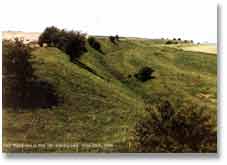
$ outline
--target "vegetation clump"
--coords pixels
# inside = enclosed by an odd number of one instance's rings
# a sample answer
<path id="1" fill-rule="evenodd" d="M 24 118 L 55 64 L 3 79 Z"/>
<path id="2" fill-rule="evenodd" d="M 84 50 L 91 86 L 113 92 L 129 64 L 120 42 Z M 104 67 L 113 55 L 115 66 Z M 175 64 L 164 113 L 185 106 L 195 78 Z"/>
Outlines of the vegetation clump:
<path id="1" fill-rule="evenodd" d="M 97 41 L 95 37 L 91 36 L 88 38 L 88 42 L 90 46 L 100 52 L 102 52 L 101 48 L 101 44 Z"/>
<path id="2" fill-rule="evenodd" d="M 166 41 L 165 45 L 166 44 L 177 44 L 179 43 L 175 40 L 177 39 L 171 41 L 171 40 Z"/>
<path id="3" fill-rule="evenodd" d="M 119 36 L 117 35 L 113 36 L 109 36 L 109 38 L 110 42 L 114 44 L 119 44 L 117 42 L 121 41 L 120 40 Z"/>
<path id="4" fill-rule="evenodd" d="M 183 107 L 176 111 L 168 101 L 164 101 L 158 108 L 151 108 L 148 110 L 149 115 L 138 122 L 135 127 L 134 138 L 133 142 L 135 151 L 140 152 L 173 152 L 177 153 L 181 152 L 216 152 L 217 138 L 215 126 L 212 124 L 211 117 L 205 113 L 204 108 L 193 105 L 189 105 L 188 107 Z"/>
<path id="5" fill-rule="evenodd" d="M 120 41 L 119 36 L 117 34 L 115 37 L 116 41 Z"/>
<path id="6" fill-rule="evenodd" d="M 143 82 L 147 81 L 154 78 L 154 76 L 152 76 L 152 74 L 154 71 L 152 68 L 148 67 L 144 67 L 140 69 L 139 72 L 134 75 L 137 79 Z"/>
<path id="7" fill-rule="evenodd" d="M 109 36 L 109 39 L 111 43 L 116 44 L 115 37 L 113 36 Z"/>

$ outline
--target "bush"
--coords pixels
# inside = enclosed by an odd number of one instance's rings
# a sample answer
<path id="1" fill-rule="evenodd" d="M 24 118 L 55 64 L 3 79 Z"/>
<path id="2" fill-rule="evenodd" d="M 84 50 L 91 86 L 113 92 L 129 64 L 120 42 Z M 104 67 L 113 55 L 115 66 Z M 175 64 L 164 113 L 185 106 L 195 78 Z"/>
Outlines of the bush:
<path id="1" fill-rule="evenodd" d="M 78 58 L 82 55 L 82 53 L 86 52 L 86 48 L 85 43 L 86 43 L 85 34 L 83 34 L 79 32 L 69 31 L 61 30 L 53 26 L 51 27 L 47 27 L 44 31 L 40 36 L 39 38 L 39 42 L 40 46 L 44 46 L 42 45 L 46 44 L 49 46 L 53 46 L 58 48 L 66 52 L 70 57 L 71 61 L 72 61 Z"/>
<path id="2" fill-rule="evenodd" d="M 94 38 L 96 37 L 92 37 L 92 36 L 88 38 L 88 41 L 89 45 L 98 51 L 101 52 L 101 44 Z"/>
<path id="3" fill-rule="evenodd" d="M 169 40 L 165 43 L 168 44 L 173 44 L 173 42 Z"/>
<path id="4" fill-rule="evenodd" d="M 217 135 L 215 125 L 212 124 L 211 117 L 205 113 L 204 108 L 193 105 L 189 105 L 188 107 L 183 107 L 178 110 L 180 111 L 175 111 L 172 106 L 168 101 L 166 101 L 156 108 L 149 108 L 149 115 L 138 122 L 135 127 L 134 136 L 133 142 L 134 150 L 138 152 L 180 152 L 178 153 L 187 152 L 217 152 Z"/>
<path id="5" fill-rule="evenodd" d="M 114 44 L 116 44 L 115 37 L 113 36 L 109 36 L 109 40 Z"/>
<path id="6" fill-rule="evenodd" d="M 151 76 L 154 71 L 152 68 L 148 67 L 144 67 L 140 69 L 138 73 L 134 75 L 137 79 L 143 82 L 144 82 L 153 78 L 155 77 Z"/>
<path id="7" fill-rule="evenodd" d="M 172 41 L 170 40 L 169 40 L 164 44 L 178 44 L 178 41 L 177 43 L 176 39 Z"/>
<path id="8" fill-rule="evenodd" d="M 119 36 L 117 34 L 115 37 L 116 41 L 119 41 Z"/>
<path id="9" fill-rule="evenodd" d="M 3 41 L 3 64 L 2 62 L 3 70 L 3 94 L 2 92 L 3 98 L 3 107 L 8 107 L 13 108 L 16 110 L 19 108 L 45 108 L 50 107 L 57 104 L 59 100 L 57 96 L 54 91 L 54 89 L 51 85 L 46 82 L 42 81 L 37 81 L 37 78 L 33 74 L 34 71 L 30 62 L 31 56 L 31 51 L 29 47 L 23 44 L 23 41 L 16 39 L 15 41 Z"/>
<path id="10" fill-rule="evenodd" d="M 70 57 L 71 61 L 78 59 L 83 53 L 87 51 L 85 44 L 86 44 L 85 34 L 82 34 L 78 32 L 70 31 L 69 33 L 68 31 L 64 37 L 64 39 L 63 41 L 65 42 L 64 47 L 60 48 L 61 49 L 67 53 Z"/>

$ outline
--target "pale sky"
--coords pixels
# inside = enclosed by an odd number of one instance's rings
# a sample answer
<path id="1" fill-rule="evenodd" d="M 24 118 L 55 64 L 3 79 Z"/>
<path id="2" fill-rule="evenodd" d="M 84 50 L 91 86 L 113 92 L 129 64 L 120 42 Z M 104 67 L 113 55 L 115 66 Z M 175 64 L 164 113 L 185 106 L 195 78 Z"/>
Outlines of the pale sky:
<path id="1" fill-rule="evenodd" d="M 154 38 L 174 38 L 191 39 L 197 42 L 209 42 L 216 43 L 217 33 L 217 3 L 200 0 L 121 0 L 0 0 L 0 27 L 1 31 L 5 31 L 9 30 L 16 31 L 41 32 L 48 26 L 52 25 L 70 30 L 76 30 L 90 34 L 97 35 L 113 35 L 137 37 Z"/>

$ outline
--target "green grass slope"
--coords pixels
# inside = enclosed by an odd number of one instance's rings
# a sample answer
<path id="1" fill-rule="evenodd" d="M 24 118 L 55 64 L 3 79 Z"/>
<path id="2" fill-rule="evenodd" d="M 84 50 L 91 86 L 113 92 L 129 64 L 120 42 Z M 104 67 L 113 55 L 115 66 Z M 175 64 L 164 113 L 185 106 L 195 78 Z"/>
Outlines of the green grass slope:
<path id="1" fill-rule="evenodd" d="M 216 98 L 217 93 L 216 88 L 216 64 L 216 56 L 207 53 L 193 52 L 167 47 L 148 40 L 144 41 L 140 40 L 130 40 L 126 39 L 119 41 L 118 45 L 113 44 L 106 38 L 99 38 L 98 40 L 101 44 L 103 53 L 96 51 L 87 44 L 88 52 L 83 55 L 79 61 L 94 70 L 97 75 L 76 64 L 71 63 L 67 55 L 55 48 L 39 48 L 33 52 L 32 64 L 35 70 L 35 74 L 39 79 L 47 81 L 54 86 L 58 95 L 63 98 L 64 102 L 60 105 L 49 109 L 23 110 L 16 112 L 10 109 L 3 111 L 3 143 L 14 143 L 37 144 L 44 143 L 59 144 L 85 144 L 89 143 L 104 144 L 113 144 L 114 146 L 109 150 L 105 150 L 98 148 L 63 148 L 35 149 L 33 148 L 26 150 L 2 148 L 6 151 L 13 151 L 32 152 L 36 151 L 45 152 L 51 151 L 62 152 L 111 152 L 128 151 L 124 148 L 131 137 L 131 132 L 136 122 L 141 116 L 146 115 L 145 107 L 147 103 L 154 105 L 167 98 L 173 105 L 176 108 L 184 104 L 190 104 L 203 105 L 207 107 L 207 112 L 212 113 L 214 117 L 213 121 L 216 122 Z M 149 66 L 155 70 L 154 75 L 156 78 L 143 83 L 128 75 L 134 75 L 142 66 Z"/>

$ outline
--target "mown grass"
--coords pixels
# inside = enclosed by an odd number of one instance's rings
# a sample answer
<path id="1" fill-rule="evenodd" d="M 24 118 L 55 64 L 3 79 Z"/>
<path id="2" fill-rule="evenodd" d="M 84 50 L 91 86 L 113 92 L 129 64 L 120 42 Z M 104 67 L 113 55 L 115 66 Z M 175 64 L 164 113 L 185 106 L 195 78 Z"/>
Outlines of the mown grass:
<path id="1" fill-rule="evenodd" d="M 197 45 L 193 44 L 189 45 L 191 44 L 183 44 L 178 47 L 186 51 L 190 51 L 201 52 L 209 53 L 213 55 L 217 54 L 217 46 L 214 44 L 201 44 Z"/>
<path id="2" fill-rule="evenodd" d="M 22 109 L 18 112 L 8 109 L 3 110 L 3 144 L 16 143 L 27 143 L 31 144 L 50 143 L 54 144 L 61 143 L 73 144 L 74 143 L 91 143 L 112 144 L 115 146 L 109 150 L 101 148 L 96 149 L 72 148 L 29 149 L 3 148 L 4 152 L 48 152 L 52 151 L 57 152 L 128 152 L 128 142 L 131 137 L 131 131 L 139 118 L 146 115 L 145 106 L 148 103 L 154 105 L 165 99 L 169 100 L 176 109 L 183 104 L 194 104 L 207 106 L 207 112 L 213 113 L 213 122 L 216 122 L 216 104 L 217 94 L 216 87 L 217 69 L 216 56 L 207 53 L 195 52 L 191 52 L 165 46 L 153 41 L 131 40 L 128 39 L 122 40 L 117 45 L 113 44 L 106 38 L 99 38 L 98 40 L 101 44 L 103 53 L 98 52 L 87 44 L 88 52 L 81 57 L 80 61 L 94 70 L 97 74 L 102 75 L 103 79 L 81 67 L 70 62 L 69 57 L 61 51 L 55 48 L 39 48 L 32 53 L 32 63 L 35 70 L 35 74 L 39 79 L 47 81 L 54 86 L 58 95 L 64 100 L 61 105 L 47 109 Z M 155 78 L 144 83 L 140 82 L 133 77 L 128 76 L 133 75 L 143 66 L 148 66 L 155 70 L 154 74 Z"/>

